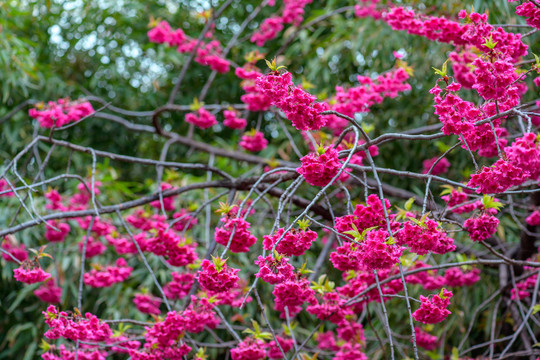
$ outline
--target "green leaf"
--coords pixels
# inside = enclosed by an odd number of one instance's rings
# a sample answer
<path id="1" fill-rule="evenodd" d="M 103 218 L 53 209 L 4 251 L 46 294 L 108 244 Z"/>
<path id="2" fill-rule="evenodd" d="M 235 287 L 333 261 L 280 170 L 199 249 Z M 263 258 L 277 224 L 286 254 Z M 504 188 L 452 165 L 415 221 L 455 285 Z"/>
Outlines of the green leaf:
<path id="1" fill-rule="evenodd" d="M 415 197 L 410 197 L 412 198 L 409 198 L 406 202 L 404 206 L 405 210 L 410 211 L 415 200 Z"/>

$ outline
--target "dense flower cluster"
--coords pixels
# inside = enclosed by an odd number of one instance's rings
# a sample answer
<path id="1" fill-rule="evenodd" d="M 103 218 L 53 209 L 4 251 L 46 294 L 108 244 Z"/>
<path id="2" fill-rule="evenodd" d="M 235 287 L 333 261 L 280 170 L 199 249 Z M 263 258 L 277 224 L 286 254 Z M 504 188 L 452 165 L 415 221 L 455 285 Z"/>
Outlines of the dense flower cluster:
<path id="1" fill-rule="evenodd" d="M 44 334 L 47 339 L 54 339 L 63 338 L 73 340 L 100 342 L 109 340 L 112 335 L 112 331 L 109 326 L 94 315 L 90 313 L 86 313 L 84 317 L 78 314 L 69 315 L 67 312 L 59 311 L 55 306 L 51 305 L 43 313 L 45 321 L 49 328 Z"/>
<path id="2" fill-rule="evenodd" d="M 193 216 L 185 209 L 180 209 L 179 211 L 174 213 L 173 215 L 174 223 L 174 229 L 177 231 L 183 231 L 188 230 L 194 227 L 198 222 L 197 218 Z"/>
<path id="3" fill-rule="evenodd" d="M 182 238 L 177 234 L 170 230 L 163 229 L 159 229 L 154 237 L 147 240 L 146 247 L 147 250 L 159 256 L 163 256 L 170 265 L 177 266 L 185 266 L 194 263 L 198 257 L 195 250 L 196 244 L 186 239 Z"/>
<path id="4" fill-rule="evenodd" d="M 428 333 L 424 331 L 420 328 L 418 327 L 414 327 L 416 340 L 418 346 L 430 351 L 434 350 L 438 347 L 439 343 L 439 341 L 437 337 Z"/>
<path id="5" fill-rule="evenodd" d="M 216 257 L 213 262 L 206 259 L 203 260 L 201 264 L 201 269 L 198 273 L 198 281 L 202 288 L 206 290 L 220 293 L 222 292 L 226 292 L 235 287 L 239 279 L 237 274 L 241 270 L 228 267 L 226 261 Z"/>
<path id="6" fill-rule="evenodd" d="M 317 238 L 317 233 L 311 230 L 305 229 L 293 229 L 285 233 L 285 228 L 280 228 L 272 235 L 265 235 L 263 238 L 263 248 L 267 250 L 272 250 L 275 245 L 275 250 L 280 254 L 288 256 L 301 256 L 308 250 Z"/>
<path id="7" fill-rule="evenodd" d="M 66 223 L 53 220 L 47 222 L 47 228 L 45 233 L 45 237 L 47 241 L 54 242 L 63 242 L 71 230 L 70 226 Z"/>
<path id="8" fill-rule="evenodd" d="M 322 149 L 316 153 L 311 153 L 301 158 L 302 166 L 297 168 L 297 172 L 302 175 L 308 184 L 315 186 L 326 186 L 338 173 L 342 165 L 338 158 L 338 151 L 332 147 L 329 147 Z"/>
<path id="9" fill-rule="evenodd" d="M 47 273 L 41 268 L 37 262 L 27 260 L 23 262 L 19 268 L 13 269 L 14 274 L 14 278 L 18 281 L 29 284 L 40 282 L 51 278 L 51 274 Z"/>
<path id="10" fill-rule="evenodd" d="M 297 277 L 275 285 L 273 292 L 275 305 L 275 310 L 280 311 L 282 318 L 286 318 L 286 313 L 288 312 L 290 317 L 293 317 L 301 311 L 301 307 L 306 301 L 313 305 L 317 303 L 314 290 L 310 288 L 310 284 L 308 280 L 304 278 L 299 278 Z"/>
<path id="11" fill-rule="evenodd" d="M 11 262 L 16 262 L 12 257 L 16 259 L 21 262 L 23 262 L 28 259 L 28 254 L 26 248 L 24 244 L 17 244 L 10 236 L 6 236 L 1 244 L 1 248 L 8 253 L 2 252 L 2 256 L 6 261 Z"/>
<path id="12" fill-rule="evenodd" d="M 97 288 L 106 287 L 112 286 L 113 284 L 125 281 L 131 274 L 133 268 L 128 266 L 126 260 L 122 258 L 116 259 L 116 266 L 109 265 L 104 267 L 98 266 L 89 272 L 84 274 L 84 284 L 93 287 Z"/>
<path id="13" fill-rule="evenodd" d="M 166 43 L 172 47 L 177 47 L 178 53 L 189 53 L 195 50 L 196 54 L 195 61 L 202 65 L 209 66 L 211 69 L 220 73 L 225 73 L 229 71 L 230 64 L 227 60 L 223 58 L 222 53 L 221 45 L 218 40 L 213 40 L 207 43 L 201 42 L 186 35 L 182 29 L 175 29 L 174 31 L 166 21 L 161 21 L 154 26 L 148 33 L 148 37 L 151 42 L 161 44 Z"/>
<path id="14" fill-rule="evenodd" d="M 60 303 L 62 294 L 62 288 L 56 285 L 56 280 L 50 279 L 33 292 L 41 301 L 52 304 Z"/>
<path id="15" fill-rule="evenodd" d="M 168 299 L 181 299 L 187 296 L 194 283 L 195 279 L 195 275 L 190 273 L 183 273 L 173 272 L 171 273 L 173 280 L 165 285 L 163 289 L 165 294 Z"/>
<path id="16" fill-rule="evenodd" d="M 143 349 L 130 349 L 129 354 L 133 360 L 137 360 L 182 359 L 185 355 L 191 351 L 191 348 L 184 343 L 182 339 L 184 335 L 186 319 L 181 315 L 183 314 L 173 311 L 167 313 L 166 318 L 162 321 L 157 322 L 151 327 L 146 327 L 145 342 Z"/>
<path id="17" fill-rule="evenodd" d="M 529 172 L 515 166 L 507 160 L 500 159 L 490 167 L 484 167 L 480 173 L 471 175 L 471 179 L 467 185 L 473 187 L 478 187 L 476 191 L 478 193 L 482 193 L 486 194 L 493 193 L 501 193 L 514 186 L 520 185 L 530 176 Z"/>
<path id="18" fill-rule="evenodd" d="M 391 244 L 389 241 L 389 235 L 387 231 L 383 230 L 377 230 L 368 232 L 365 240 L 362 244 L 360 252 L 360 260 L 365 269 L 372 270 L 389 269 L 399 261 L 399 259 L 403 253 L 404 248 L 402 246 Z"/>
<path id="19" fill-rule="evenodd" d="M 444 277 L 446 286 L 452 287 L 456 287 L 471 286 L 480 280 L 480 269 L 473 269 L 467 272 L 463 272 L 460 268 L 450 268 L 445 272 Z"/>
<path id="20" fill-rule="evenodd" d="M 214 115 L 209 112 L 202 107 L 197 110 L 197 113 L 190 113 L 186 114 L 185 119 L 186 122 L 194 125 L 202 129 L 206 129 L 211 127 L 217 124 L 217 121 Z"/>
<path id="21" fill-rule="evenodd" d="M 455 250 L 454 240 L 447 235 L 437 222 L 436 222 L 426 217 L 419 221 L 414 218 L 409 218 L 412 220 L 404 223 L 403 227 L 395 236 L 398 244 L 403 245 L 407 245 L 411 251 L 419 255 L 424 255 L 430 252 L 438 254 L 444 254 Z"/>
<path id="22" fill-rule="evenodd" d="M 150 206 L 157 209 L 162 209 L 166 211 L 171 211 L 175 210 L 175 204 L 174 206 L 175 196 L 167 196 L 169 197 L 164 197 L 160 200 L 151 201 Z M 176 189 L 170 184 L 166 183 L 162 183 L 160 186 L 161 192 L 168 190 L 171 190 Z"/>
<path id="23" fill-rule="evenodd" d="M 252 152 L 258 152 L 264 150 L 268 144 L 268 140 L 265 139 L 263 133 L 259 131 L 254 131 L 244 134 L 241 139 L 239 145 L 246 150 Z"/>
<path id="24" fill-rule="evenodd" d="M 225 120 L 224 120 L 223 124 L 228 127 L 232 129 L 242 129 L 246 127 L 247 125 L 247 120 L 244 118 L 240 118 L 238 112 L 233 110 L 225 110 L 224 113 Z"/>
<path id="25" fill-rule="evenodd" d="M 327 103 L 315 103 L 316 97 L 308 93 L 301 88 L 294 85 L 292 81 L 292 76 L 288 71 L 282 74 L 278 73 L 271 73 L 265 76 L 260 76 L 256 81 L 258 89 L 271 100 L 274 105 L 284 112 L 295 128 L 299 130 L 319 130 L 327 124 L 328 118 L 320 113 L 328 109 Z"/>
<path id="26" fill-rule="evenodd" d="M 266 356 L 265 344 L 264 341 L 250 337 L 247 337 L 234 348 L 230 352 L 232 360 L 263 360 Z"/>
<path id="27" fill-rule="evenodd" d="M 182 315 L 185 321 L 185 326 L 186 330 L 192 333 L 199 333 L 203 331 L 206 326 L 210 329 L 214 329 L 220 324 L 220 320 L 213 310 L 214 306 L 207 298 L 198 298 L 194 296 L 191 296 L 191 301 L 188 307 L 183 311 Z"/>
<path id="28" fill-rule="evenodd" d="M 265 257 L 259 256 L 255 262 L 259 267 L 260 269 L 256 276 L 262 280 L 268 283 L 272 284 L 276 284 L 281 283 L 294 277 L 294 266 L 289 263 L 289 259 L 285 257 L 279 255 L 275 257 L 270 255 Z"/>
<path id="29" fill-rule="evenodd" d="M 528 173 L 531 180 L 538 180 L 540 177 L 540 143 L 536 134 L 532 133 L 525 133 L 523 137 L 518 138 L 509 146 L 504 149 L 509 162 L 514 166 L 520 169 L 525 173 Z"/>
<path id="30" fill-rule="evenodd" d="M 51 101 L 46 104 L 42 103 L 38 103 L 35 107 L 29 110 L 29 115 L 38 121 L 41 127 L 46 128 L 61 127 L 70 123 L 78 121 L 94 112 L 92 105 L 86 101 L 72 101 L 67 98 L 63 99 L 59 99 L 55 102 Z"/>
<path id="31" fill-rule="evenodd" d="M 346 302 L 346 298 L 341 296 L 338 292 L 326 292 L 318 302 L 307 307 L 306 312 L 316 315 L 317 318 L 323 321 L 328 321 L 337 324 L 344 322 L 346 317 L 352 315 L 353 313 L 351 309 L 345 306 Z"/>
<path id="32" fill-rule="evenodd" d="M 454 51 L 450 53 L 449 58 L 452 64 L 452 68 L 455 80 L 460 84 L 463 88 L 472 89 L 475 83 L 475 77 L 473 71 L 473 62 L 477 57 L 473 50 L 473 47 L 469 46 L 465 46 L 461 51 Z"/>
<path id="33" fill-rule="evenodd" d="M 410 90 L 411 86 L 406 82 L 409 78 L 409 74 L 402 68 L 397 68 L 380 75 L 373 79 L 367 76 L 356 76 L 360 85 L 355 87 L 346 88 L 339 86 L 336 87 L 336 94 L 330 109 L 354 118 L 355 113 L 361 113 L 368 112 L 373 105 L 382 103 L 385 98 L 394 98 L 400 93 Z M 327 126 L 333 130 L 335 134 L 339 134 L 347 125 L 347 120 L 333 115 L 327 122 Z"/>
<path id="34" fill-rule="evenodd" d="M 459 214 L 471 212 L 475 210 L 478 206 L 478 202 L 468 202 L 468 195 L 464 192 L 462 188 L 454 189 L 453 188 L 450 190 L 450 194 L 442 196 L 441 197 L 446 203 L 450 211 Z"/>
<path id="35" fill-rule="evenodd" d="M 469 232 L 470 236 L 473 241 L 482 241 L 487 239 L 496 232 L 497 228 L 499 224 L 499 220 L 495 217 L 491 215 L 487 214 L 483 214 L 478 217 L 472 217 L 466 220 L 464 224 L 464 228 Z"/>
<path id="36" fill-rule="evenodd" d="M 539 226 L 540 224 L 540 211 L 538 210 L 536 210 L 532 212 L 526 219 L 527 224 L 531 226 Z"/>
<path id="37" fill-rule="evenodd" d="M 429 159 L 422 161 L 423 169 L 422 173 L 425 174 L 439 175 L 447 172 L 450 167 L 450 163 L 446 158 L 442 158 L 441 160 L 437 162 L 438 158 L 439 157 L 436 157 Z"/>
<path id="38" fill-rule="evenodd" d="M 258 46 L 264 46 L 265 43 L 275 38 L 283 29 L 285 24 L 291 24 L 298 26 L 303 21 L 304 15 L 304 8 L 314 0 L 283 0 L 284 7 L 280 15 L 275 15 L 264 20 L 257 31 L 252 34 L 250 41 L 254 43 Z M 274 6 L 275 0 L 268 5 Z"/>
<path id="39" fill-rule="evenodd" d="M 413 313 L 413 318 L 417 321 L 421 322 L 425 324 L 433 324 L 438 323 L 446 319 L 451 313 L 447 308 L 450 303 L 450 299 L 453 295 L 452 292 L 445 289 L 443 289 L 440 294 L 433 295 L 429 297 L 420 296 L 421 304 L 420 308 Z"/>
<path id="40" fill-rule="evenodd" d="M 133 302 L 136 307 L 140 312 L 148 314 L 159 315 L 160 313 L 159 307 L 161 303 L 161 299 L 160 299 L 149 294 L 140 293 L 135 295 Z"/>
<path id="41" fill-rule="evenodd" d="M 528 277 L 524 280 L 516 283 L 516 288 L 511 289 L 511 299 L 524 299 L 531 296 L 534 291 L 534 289 L 538 280 L 538 275 L 536 274 Z"/>
<path id="42" fill-rule="evenodd" d="M 345 234 L 349 231 L 356 230 L 361 233 L 367 229 L 375 227 L 386 227 L 386 220 L 382 202 L 378 196 L 374 194 L 367 196 L 366 205 L 358 204 L 353 214 L 340 217 L 336 217 L 336 225 L 335 227 L 338 232 Z M 391 222 L 392 229 L 394 232 L 396 226 L 400 225 L 394 221 L 395 215 L 390 214 L 389 219 Z M 388 199 L 384 199 L 387 211 L 390 211 L 391 204 Z"/>
<path id="43" fill-rule="evenodd" d="M 531 1 L 525 1 L 516 7 L 516 13 L 517 15 L 525 17 L 527 24 L 536 28 L 536 29 L 540 29 L 540 8 Z M 516 0 L 507 0 L 511 2 Z"/>
<path id="44" fill-rule="evenodd" d="M 221 227 L 215 227 L 215 239 L 218 244 L 228 247 L 231 252 L 235 253 L 248 252 L 250 247 L 254 245 L 257 241 L 256 237 L 251 234 L 249 230 L 251 224 L 241 217 L 235 218 L 230 215 L 234 215 L 229 212 L 229 215 L 222 218 L 221 220 L 224 225 Z"/>

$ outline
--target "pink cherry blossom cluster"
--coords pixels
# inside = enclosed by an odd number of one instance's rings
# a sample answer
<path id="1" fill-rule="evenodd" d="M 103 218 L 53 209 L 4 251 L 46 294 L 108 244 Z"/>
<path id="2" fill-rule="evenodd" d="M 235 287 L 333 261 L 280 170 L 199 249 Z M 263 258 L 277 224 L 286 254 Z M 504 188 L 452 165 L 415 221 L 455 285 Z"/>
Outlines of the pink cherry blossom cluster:
<path id="1" fill-rule="evenodd" d="M 195 279 L 195 275 L 191 273 L 187 272 L 182 273 L 176 272 L 170 272 L 173 280 L 166 284 L 163 289 L 166 297 L 172 300 L 178 299 L 182 299 L 187 296 L 194 283 Z"/>
<path id="2" fill-rule="evenodd" d="M 473 63 L 477 56 L 474 51 L 472 46 L 465 46 L 459 51 L 454 51 L 449 54 L 449 58 L 452 65 L 453 74 L 455 79 L 463 88 L 472 89 L 475 83 L 474 67 Z"/>
<path id="3" fill-rule="evenodd" d="M 450 83 L 444 91 L 437 85 L 429 92 L 434 94 L 435 106 L 435 113 L 443 124 L 442 131 L 447 135 L 451 134 L 462 135 L 466 142 L 461 147 L 473 151 L 478 151 L 480 155 L 488 157 L 497 156 L 497 146 L 495 142 L 495 137 L 489 124 L 476 125 L 475 123 L 486 117 L 493 115 L 494 109 L 491 102 L 486 103 L 479 108 L 471 102 L 463 100 L 456 92 L 460 90 L 461 86 L 457 83 Z M 496 130 L 500 148 L 504 147 L 508 141 L 501 136 L 507 133 L 505 129 L 499 127 L 501 119 L 496 119 L 493 123 Z M 499 103 L 500 109 L 507 110 L 518 103 L 518 101 L 511 104 Z"/>
<path id="4" fill-rule="evenodd" d="M 241 101 L 246 104 L 249 111 L 265 111 L 269 109 L 272 104 L 272 99 L 263 93 L 256 85 L 255 80 L 259 77 L 263 75 L 260 70 L 256 67 L 254 62 L 248 62 L 242 67 L 238 67 L 235 71 L 236 76 L 243 80 L 241 84 L 242 89 L 247 93 L 241 96 Z"/>
<path id="5" fill-rule="evenodd" d="M 294 278 L 275 285 L 273 292 L 275 306 L 273 308 L 281 313 L 280 317 L 285 319 L 288 311 L 289 316 L 293 317 L 302 310 L 302 305 L 307 302 L 313 305 L 317 303 L 314 290 L 310 286 L 310 282 L 305 278 L 297 276 Z"/>
<path id="6" fill-rule="evenodd" d="M 265 345 L 264 341 L 250 337 L 246 337 L 243 341 L 239 343 L 237 347 L 231 349 L 231 358 L 234 360 L 263 360 L 266 356 Z"/>
<path id="7" fill-rule="evenodd" d="M 315 186 L 320 186 L 322 187 L 328 185 L 333 178 L 337 175 L 342 166 L 341 162 L 339 161 L 337 148 L 327 147 L 315 153 L 311 153 L 301 158 L 302 166 L 297 168 L 297 172 L 303 176 L 308 184 Z"/>
<path id="8" fill-rule="evenodd" d="M 171 211 L 175 210 L 174 199 L 175 201 L 175 196 L 168 196 L 170 197 L 165 197 L 161 200 L 156 200 L 151 202 L 150 205 L 154 208 L 162 210 L 162 203 L 163 205 L 163 209 L 166 211 Z M 160 186 L 161 191 L 172 190 L 177 189 L 174 187 L 170 184 L 166 183 L 162 183 Z M 186 117 L 187 119 L 187 114 Z"/>
<path id="9" fill-rule="evenodd" d="M 182 29 L 177 29 L 173 30 L 167 21 L 161 21 L 153 28 L 148 33 L 148 37 L 150 42 L 161 44 L 166 43 L 172 47 L 177 47 L 178 53 L 189 53 L 194 51 L 197 46 L 195 61 L 201 65 L 208 66 L 213 70 L 222 73 L 229 72 L 230 62 L 223 58 L 221 45 L 218 40 L 212 40 L 207 43 L 201 42 L 197 48 L 198 40 L 186 35 Z M 211 33 L 208 34 L 212 37 Z"/>
<path id="10" fill-rule="evenodd" d="M 241 217 L 236 218 L 234 213 L 229 212 L 228 214 L 221 219 L 223 226 L 215 228 L 215 239 L 217 243 L 229 248 L 230 252 L 237 253 L 248 252 L 250 247 L 254 245 L 257 241 L 256 237 L 251 234 L 249 230 L 251 224 Z"/>
<path id="11" fill-rule="evenodd" d="M 28 259 L 28 254 L 26 250 L 26 246 L 23 244 L 17 244 L 13 238 L 6 236 L 0 245 L 2 249 L 10 253 L 12 256 L 9 255 L 9 254 L 2 252 L 2 256 L 6 261 L 11 262 L 16 262 L 12 257 L 13 257 L 21 262 L 23 262 Z"/>
<path id="12" fill-rule="evenodd" d="M 298 130 L 319 130 L 327 124 L 328 118 L 320 113 L 329 109 L 326 103 L 315 102 L 316 97 L 308 93 L 301 88 L 294 85 L 292 81 L 292 75 L 288 72 L 282 73 L 274 72 L 257 78 L 256 83 L 259 90 L 265 95 L 270 98 L 273 104 L 285 113 L 287 117 Z"/>
<path id="13" fill-rule="evenodd" d="M 381 302 L 381 297 L 376 285 L 377 283 L 374 272 L 363 268 L 359 270 L 344 272 L 342 276 L 346 283 L 336 289 L 341 295 L 349 298 L 353 298 L 365 290 L 369 287 L 373 287 L 364 296 L 365 300 L 357 302 L 353 304 L 353 310 L 357 313 L 361 313 L 365 306 L 366 302 Z M 403 284 L 399 278 L 388 282 L 382 283 L 380 285 L 382 295 L 393 295 L 403 291 Z M 377 276 L 380 282 L 384 281 L 388 278 L 399 274 L 399 270 L 396 265 L 394 267 L 377 271 Z M 388 297 L 383 299 L 386 301 L 391 298 Z"/>
<path id="14" fill-rule="evenodd" d="M 79 248 L 82 254 L 86 244 L 86 251 L 84 255 L 87 259 L 93 257 L 103 254 L 106 250 L 106 246 L 98 239 L 90 236 L 90 237 L 83 236 L 82 240 L 79 244 Z"/>
<path id="15" fill-rule="evenodd" d="M 186 209 L 180 209 L 179 211 L 174 213 L 173 215 L 173 219 L 175 219 L 174 225 L 174 229 L 177 231 L 182 231 L 189 230 L 195 226 L 198 222 L 197 218 L 192 216 Z"/>
<path id="16" fill-rule="evenodd" d="M 6 179 L 0 179 L 0 198 L 5 197 L 14 197 L 15 195 L 16 194 L 12 191 L 9 190 L 11 189 Z"/>
<path id="17" fill-rule="evenodd" d="M 348 320 L 350 321 L 345 320 L 338 324 L 337 333 L 337 342 L 334 332 L 330 331 L 323 332 L 316 335 L 316 340 L 320 349 L 330 351 L 336 352 L 334 359 L 346 360 L 355 359 L 367 360 L 367 358 L 363 351 L 362 346 L 365 342 L 364 332 L 361 324 Z"/>
<path id="18" fill-rule="evenodd" d="M 148 314 L 159 315 L 160 313 L 159 307 L 161 303 L 161 299 L 151 295 L 151 294 L 139 293 L 134 296 L 133 302 L 138 310 L 143 313 Z"/>
<path id="19" fill-rule="evenodd" d="M 528 276 L 525 280 L 520 281 L 516 283 L 516 288 L 511 288 L 511 299 L 524 299 L 530 297 L 534 290 L 536 284 L 538 280 L 538 274 Z"/>
<path id="20" fill-rule="evenodd" d="M 415 334 L 417 345 L 429 351 L 432 351 L 436 349 L 439 345 L 439 339 L 435 336 L 430 334 L 418 327 L 415 327 L 414 330 L 415 330 Z"/>
<path id="21" fill-rule="evenodd" d="M 518 5 L 515 12 L 517 15 L 525 17 L 527 24 L 537 29 L 540 29 L 540 8 L 531 1 L 526 1 Z M 515 0 L 507 0 L 510 2 L 517 1 Z"/>
<path id="22" fill-rule="evenodd" d="M 289 263 L 289 259 L 285 257 L 279 255 L 275 257 L 271 255 L 264 257 L 260 255 L 254 263 L 258 265 L 260 269 L 256 275 L 260 279 L 270 284 L 277 284 L 294 278 L 295 267 Z"/>
<path id="23" fill-rule="evenodd" d="M 480 201 L 472 202 L 468 201 L 468 196 L 466 192 L 461 188 L 457 189 L 451 189 L 450 194 L 442 196 L 441 197 L 446 203 L 449 208 L 451 212 L 459 214 L 471 212 L 475 210 L 480 205 Z"/>
<path id="24" fill-rule="evenodd" d="M 69 224 L 55 220 L 47 222 L 47 228 L 45 234 L 45 238 L 50 242 L 63 242 L 71 230 L 71 228 Z"/>
<path id="25" fill-rule="evenodd" d="M 60 303 L 62 294 L 62 288 L 57 285 L 55 279 L 49 279 L 37 289 L 33 293 L 42 301 L 47 303 L 52 304 Z"/>
<path id="26" fill-rule="evenodd" d="M 395 237 L 398 244 L 408 246 L 410 251 L 419 255 L 424 255 L 430 252 L 438 254 L 443 254 L 454 251 L 456 247 L 452 238 L 448 237 L 444 230 L 440 226 L 437 222 L 425 217 L 419 221 L 411 217 L 411 221 L 405 222 L 402 229 L 396 233 Z"/>
<path id="27" fill-rule="evenodd" d="M 392 267 L 396 264 L 403 253 L 404 248 L 401 246 L 389 243 L 389 239 L 390 237 L 387 231 L 383 230 L 374 230 L 367 233 L 365 240 L 361 245 L 359 258 L 362 265 L 368 270 L 377 270 L 388 269 Z"/>
<path id="28" fill-rule="evenodd" d="M 195 250 L 196 244 L 187 240 L 187 239 L 181 237 L 171 230 L 159 229 L 154 237 L 148 239 L 146 245 L 146 249 L 156 255 L 163 256 L 168 263 L 174 266 L 185 266 L 194 263 L 198 258 L 197 254 Z"/>
<path id="29" fill-rule="evenodd" d="M 383 207 L 382 202 L 378 196 L 374 194 L 367 196 L 366 205 L 358 204 L 352 214 L 339 217 L 336 217 L 336 225 L 335 227 L 337 231 L 344 234 L 349 231 L 356 230 L 361 233 L 368 228 L 379 227 L 386 228 L 386 220 Z M 389 219 L 391 223 L 392 231 L 397 230 L 400 224 L 394 221 L 395 215 L 393 214 L 389 214 Z M 391 206 L 390 201 L 384 198 L 386 209 L 389 210 Z"/>
<path id="30" fill-rule="evenodd" d="M 15 281 L 16 280 L 24 283 L 31 284 L 44 281 L 51 278 L 51 274 L 44 271 L 39 265 L 36 261 L 26 260 L 21 263 L 20 267 L 13 269 Z"/>
<path id="31" fill-rule="evenodd" d="M 67 312 L 59 311 L 55 306 L 51 305 L 43 313 L 45 321 L 49 328 L 44 334 L 47 339 L 56 339 L 63 338 L 75 341 L 90 341 L 99 342 L 109 340 L 113 334 L 108 324 L 103 322 L 98 318 L 90 313 L 86 313 L 84 317 L 79 314 L 69 315 Z"/>
<path id="32" fill-rule="evenodd" d="M 268 144 L 268 140 L 265 139 L 263 133 L 259 131 L 253 130 L 253 131 L 246 133 L 243 135 L 239 144 L 241 147 L 250 152 L 258 152 L 264 150 Z"/>
<path id="33" fill-rule="evenodd" d="M 202 288 L 206 290 L 220 293 L 222 292 L 226 292 L 235 287 L 239 279 L 238 275 L 237 275 L 240 269 L 235 269 L 228 266 L 225 260 L 217 258 L 212 262 L 206 259 L 203 260 L 201 264 L 201 270 L 198 271 L 198 281 Z"/>
<path id="34" fill-rule="evenodd" d="M 308 250 L 317 238 L 317 233 L 308 229 L 293 229 L 285 233 L 285 228 L 280 228 L 272 235 L 265 235 L 263 238 L 263 248 L 266 250 L 272 250 L 275 246 L 275 250 L 280 254 L 288 256 L 301 256 Z"/>
<path id="35" fill-rule="evenodd" d="M 129 354 L 133 360 L 138 360 L 181 359 L 191 351 L 191 347 L 185 344 L 182 338 L 186 329 L 185 327 L 186 321 L 182 314 L 174 311 L 167 313 L 166 318 L 162 321 L 158 321 L 151 327 L 146 327 L 145 339 L 145 343 L 142 349 L 130 349 Z"/>
<path id="36" fill-rule="evenodd" d="M 531 226 L 540 226 L 540 211 L 538 210 L 536 210 L 532 212 L 526 219 L 527 224 Z"/>
<path id="37" fill-rule="evenodd" d="M 346 317 L 349 317 L 353 315 L 353 310 L 345 306 L 347 301 L 347 299 L 336 292 L 328 292 L 321 296 L 317 296 L 317 303 L 309 305 L 306 309 L 307 312 L 316 316 L 320 321 L 329 321 L 333 323 L 338 324 L 345 322 Z"/>
<path id="38" fill-rule="evenodd" d="M 115 261 L 116 266 L 110 265 L 103 267 L 98 267 L 97 269 L 93 269 L 89 272 L 84 274 L 84 283 L 85 285 L 97 288 L 108 287 L 112 286 L 113 284 L 125 281 L 131 274 L 133 268 L 128 266 L 126 260 L 122 258 L 120 258 Z"/>
<path id="39" fill-rule="evenodd" d="M 466 184 L 471 187 L 478 187 L 476 191 L 478 193 L 488 194 L 493 193 L 501 193 L 514 186 L 520 185 L 527 180 L 530 176 L 529 172 L 522 169 L 512 164 L 509 160 L 499 159 L 491 167 L 484 167 L 480 173 L 471 175 L 471 180 Z"/>
<path id="40" fill-rule="evenodd" d="M 72 101 L 67 98 L 59 99 L 56 102 L 50 101 L 46 104 L 42 103 L 38 103 L 36 107 L 29 109 L 29 115 L 38 121 L 41 127 L 46 128 L 61 127 L 70 123 L 78 121 L 94 112 L 92 105 L 86 101 Z"/>
<path id="41" fill-rule="evenodd" d="M 458 267 L 448 269 L 443 276 L 438 275 L 437 270 L 428 270 L 410 275 L 406 277 L 408 283 L 421 285 L 426 290 L 431 291 L 439 289 L 445 286 L 450 287 L 457 287 L 472 286 L 480 280 L 480 270 L 478 269 L 463 270 Z M 428 265 L 418 260 L 410 269 L 420 269 L 429 267 Z"/>
<path id="42" fill-rule="evenodd" d="M 258 30 L 252 34 L 250 41 L 254 43 L 258 46 L 264 46 L 265 43 L 275 38 L 283 29 L 285 24 L 291 24 L 298 26 L 303 21 L 304 15 L 304 8 L 314 0 L 283 0 L 284 6 L 281 15 L 275 15 L 264 20 L 260 25 Z M 273 2 L 269 5 L 273 6 Z"/>
<path id="43" fill-rule="evenodd" d="M 355 16 L 359 18 L 364 18 L 369 17 L 378 20 L 382 18 L 383 14 L 382 9 L 377 7 L 381 0 L 360 0 L 360 4 L 355 5 Z"/>
<path id="44" fill-rule="evenodd" d="M 512 144 L 504 149 L 504 151 L 510 163 L 525 173 L 529 173 L 529 179 L 536 181 L 540 178 L 540 142 L 536 134 L 532 133 L 526 133 L 521 137 L 517 138 Z"/>
<path id="45" fill-rule="evenodd" d="M 427 16 L 416 14 L 413 10 L 400 7 L 394 7 L 384 14 L 383 20 L 387 23 L 395 30 L 405 31 L 411 34 L 422 36 L 430 40 L 448 43 L 452 43 L 457 46 L 460 45 L 469 45 L 474 46 L 483 52 L 487 52 L 491 49 L 485 45 L 485 40 L 491 37 L 493 41 L 497 43 L 495 49 L 505 56 L 508 56 L 515 60 L 527 54 L 527 46 L 521 41 L 521 34 L 517 34 L 506 32 L 502 27 L 496 28 L 487 23 L 487 14 L 481 14 L 473 12 L 468 13 L 464 10 L 460 11 L 459 16 L 462 19 L 467 19 L 467 23 L 463 24 L 443 17 Z"/>
<path id="46" fill-rule="evenodd" d="M 393 98 L 397 97 L 399 93 L 407 91 L 411 89 L 411 85 L 405 82 L 409 79 L 409 74 L 402 68 L 396 68 L 379 75 L 374 79 L 367 76 L 356 76 L 360 86 L 346 88 L 339 86 L 336 87 L 336 95 L 332 102 L 331 109 L 351 117 L 356 113 L 368 112 L 373 105 L 382 103 L 385 98 Z M 339 134 L 348 124 L 345 119 L 332 115 L 327 122 L 327 126 L 333 130 L 335 134 Z"/>
<path id="47" fill-rule="evenodd" d="M 445 158 L 440 159 L 437 163 L 438 157 L 436 157 L 429 159 L 425 160 L 422 162 L 423 168 L 422 174 L 427 174 L 429 173 L 436 176 L 439 175 L 446 173 L 450 167 L 450 162 Z"/>
<path id="48" fill-rule="evenodd" d="M 105 351 L 93 348 L 84 349 L 83 345 L 78 351 L 75 349 L 71 351 L 62 343 L 58 348 L 52 345 L 50 350 L 42 354 L 41 357 L 44 360 L 74 360 L 78 359 L 83 360 L 105 360 L 108 354 Z M 54 354 L 58 352 L 58 356 Z"/>
<path id="49" fill-rule="evenodd" d="M 464 228 L 468 231 L 470 236 L 473 241 L 482 241 L 487 239 L 496 232 L 497 228 L 499 224 L 499 220 L 495 217 L 491 215 L 487 214 L 483 214 L 477 217 L 472 217 L 466 220 L 464 224 Z"/>
<path id="50" fill-rule="evenodd" d="M 239 117 L 239 113 L 233 109 L 231 110 L 225 110 L 224 113 L 225 120 L 224 120 L 223 124 L 228 127 L 232 129 L 244 129 L 247 125 L 247 120 L 243 118 Z"/>
<path id="51" fill-rule="evenodd" d="M 206 110 L 202 106 L 194 113 L 190 113 L 186 114 L 185 119 L 186 122 L 194 125 L 202 129 L 206 129 L 211 127 L 217 124 L 217 121 L 214 115 Z"/>
<path id="52" fill-rule="evenodd" d="M 417 321 L 421 322 L 425 324 L 433 324 L 438 323 L 446 319 L 451 313 L 447 308 L 450 303 L 450 299 L 453 295 L 452 292 L 445 289 L 442 289 L 441 293 L 439 294 L 432 295 L 428 297 L 420 296 L 421 305 L 420 308 L 413 313 L 413 318 Z"/>

